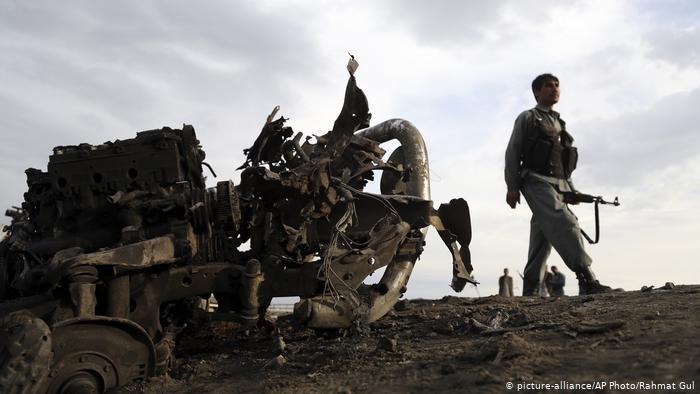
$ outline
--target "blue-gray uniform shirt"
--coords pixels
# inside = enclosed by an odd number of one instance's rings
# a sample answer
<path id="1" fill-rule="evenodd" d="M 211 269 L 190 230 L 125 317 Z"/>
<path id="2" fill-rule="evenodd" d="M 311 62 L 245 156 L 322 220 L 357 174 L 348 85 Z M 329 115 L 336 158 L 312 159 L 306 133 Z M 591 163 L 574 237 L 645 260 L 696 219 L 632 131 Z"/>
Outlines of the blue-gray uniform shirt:
<path id="1" fill-rule="evenodd" d="M 575 189 L 571 179 L 562 179 L 536 173 L 527 169 L 522 168 L 521 163 L 521 158 L 523 146 L 525 142 L 527 125 L 531 124 L 532 116 L 539 116 L 547 132 L 557 136 L 561 134 L 562 127 L 560 121 L 560 117 L 559 113 L 553 110 L 537 105 L 534 110 L 528 110 L 524 111 L 516 118 L 512 134 L 506 150 L 505 159 L 505 179 L 508 191 L 519 191 L 522 180 L 528 177 L 536 178 L 556 186 L 559 191 L 574 191 Z"/>

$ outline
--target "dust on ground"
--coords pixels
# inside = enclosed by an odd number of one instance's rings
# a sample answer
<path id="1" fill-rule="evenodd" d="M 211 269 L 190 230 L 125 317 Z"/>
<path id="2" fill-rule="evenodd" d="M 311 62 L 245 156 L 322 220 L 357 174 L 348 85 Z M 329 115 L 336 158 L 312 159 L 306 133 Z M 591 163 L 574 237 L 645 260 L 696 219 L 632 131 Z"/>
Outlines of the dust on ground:
<path id="1" fill-rule="evenodd" d="M 376 322 L 347 330 L 323 332 L 294 328 L 288 319 L 282 318 L 277 321 L 278 336 L 269 329 L 248 331 L 235 323 L 209 322 L 182 336 L 177 346 L 175 360 L 168 375 L 122 388 L 119 392 L 169 393 L 270 392 L 310 393 L 343 392 L 505 392 L 507 383 L 587 383 L 601 381 L 663 383 L 696 382 L 696 390 L 700 385 L 700 286 L 676 286 L 669 290 L 634 291 L 595 295 L 552 298 L 526 297 L 505 298 L 497 296 L 478 298 L 445 297 L 440 300 L 403 300 L 386 316 Z"/>

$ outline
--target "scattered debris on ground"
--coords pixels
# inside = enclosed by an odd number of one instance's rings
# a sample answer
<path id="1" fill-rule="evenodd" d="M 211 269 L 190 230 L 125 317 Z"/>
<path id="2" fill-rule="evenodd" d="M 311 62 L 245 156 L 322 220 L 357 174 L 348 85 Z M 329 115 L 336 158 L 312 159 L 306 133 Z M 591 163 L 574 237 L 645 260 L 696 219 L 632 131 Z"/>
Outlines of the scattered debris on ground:
<path id="1" fill-rule="evenodd" d="M 457 298 L 449 296 L 439 300 L 402 300 L 390 314 L 369 325 L 368 334 L 347 330 L 321 331 L 294 328 L 284 316 L 277 321 L 278 335 L 269 335 L 247 330 L 233 323 L 211 322 L 189 335 L 183 335 L 176 348 L 176 359 L 167 378 L 161 377 L 122 389 L 121 393 L 236 392 L 444 392 L 503 392 L 507 382 L 557 383 L 563 380 L 573 383 L 600 381 L 634 382 L 641 381 L 662 383 L 700 381 L 700 335 L 700 286 L 674 286 L 667 291 L 642 292 L 638 291 L 558 298 L 514 297 Z"/>

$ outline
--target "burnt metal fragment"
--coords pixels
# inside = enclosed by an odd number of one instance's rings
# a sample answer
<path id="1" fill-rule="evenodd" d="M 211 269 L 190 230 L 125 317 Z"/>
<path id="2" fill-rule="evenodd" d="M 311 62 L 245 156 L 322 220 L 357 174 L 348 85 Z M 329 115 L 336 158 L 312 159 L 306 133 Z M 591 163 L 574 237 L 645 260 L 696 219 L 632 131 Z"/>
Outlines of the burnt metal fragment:
<path id="1" fill-rule="evenodd" d="M 411 272 L 423 249 L 428 226 L 434 225 L 453 254 L 453 288 L 458 291 L 473 280 L 470 255 L 471 227 L 467 202 L 459 198 L 435 209 L 431 200 L 427 149 L 419 130 L 407 120 L 393 119 L 370 127 L 369 105 L 354 76 L 358 64 L 353 63 L 341 111 L 330 133 L 303 141 L 273 109 L 243 162 L 240 185 L 226 179 L 207 189 L 204 176 L 205 154 L 191 125 L 138 132 L 135 138 L 94 145 L 86 144 L 55 147 L 46 172 L 34 168 L 26 171 L 28 188 L 21 206 L 7 212 L 13 219 L 0 246 L 0 338 L 26 338 L 30 366 L 0 365 L 3 392 L 43 392 L 104 391 L 167 371 L 177 334 L 208 313 L 209 318 L 240 322 L 248 327 L 269 326 L 264 320 L 267 308 L 275 297 L 300 296 L 293 313 L 299 324 L 318 329 L 364 327 L 388 313 L 406 291 Z M 381 195 L 363 190 L 376 171 L 382 171 Z M 401 145 L 385 163 L 382 143 L 396 139 Z M 203 311 L 200 306 L 214 294 L 219 308 L 214 312 Z M 12 341 L 0 341 L 0 354 L 16 354 Z M 367 284 L 367 277 L 382 267 L 386 270 L 377 283 Z"/>

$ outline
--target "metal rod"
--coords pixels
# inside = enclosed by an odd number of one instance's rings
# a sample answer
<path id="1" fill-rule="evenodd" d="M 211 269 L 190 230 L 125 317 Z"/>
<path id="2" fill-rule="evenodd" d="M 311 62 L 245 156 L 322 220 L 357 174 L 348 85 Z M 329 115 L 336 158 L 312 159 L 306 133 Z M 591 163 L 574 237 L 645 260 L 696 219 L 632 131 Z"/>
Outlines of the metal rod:
<path id="1" fill-rule="evenodd" d="M 108 284 L 108 294 L 107 315 L 111 317 L 129 318 L 130 302 L 130 279 L 129 275 L 122 275 L 111 280 Z"/>

